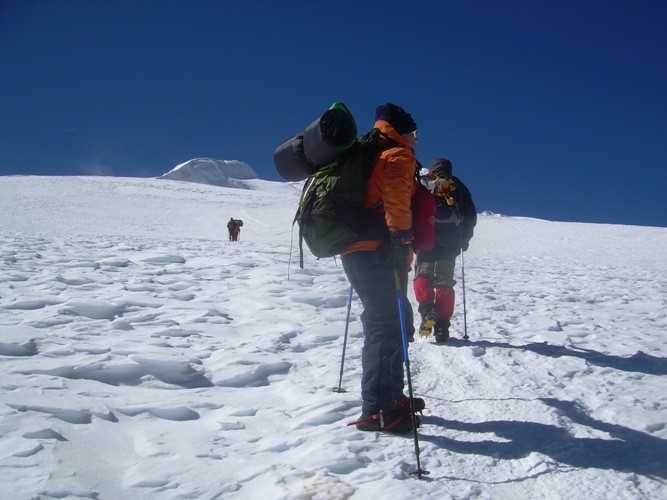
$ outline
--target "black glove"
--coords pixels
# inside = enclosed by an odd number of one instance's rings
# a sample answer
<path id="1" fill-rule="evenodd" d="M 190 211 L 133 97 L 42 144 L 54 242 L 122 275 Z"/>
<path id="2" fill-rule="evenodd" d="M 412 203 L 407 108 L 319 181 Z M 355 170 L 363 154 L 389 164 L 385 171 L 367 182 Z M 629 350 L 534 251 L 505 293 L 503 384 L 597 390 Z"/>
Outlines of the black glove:
<path id="1" fill-rule="evenodd" d="M 407 268 L 407 260 L 410 250 L 410 246 L 413 240 L 413 230 L 406 230 L 404 231 L 390 231 L 390 240 L 391 242 L 390 251 L 393 262 L 394 268 L 401 271 Z"/>
<path id="2" fill-rule="evenodd" d="M 463 242 L 461 247 L 463 252 L 467 251 L 469 247 L 469 242 L 467 241 L 465 242 Z"/>

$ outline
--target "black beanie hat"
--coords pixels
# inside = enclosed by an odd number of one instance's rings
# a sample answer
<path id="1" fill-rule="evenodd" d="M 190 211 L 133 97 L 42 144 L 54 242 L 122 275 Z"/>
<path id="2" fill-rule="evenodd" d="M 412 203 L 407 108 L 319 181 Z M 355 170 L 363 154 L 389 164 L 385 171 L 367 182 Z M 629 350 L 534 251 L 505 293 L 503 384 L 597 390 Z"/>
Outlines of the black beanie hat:
<path id="1" fill-rule="evenodd" d="M 401 136 L 417 130 L 417 126 L 411 115 L 400 107 L 391 103 L 387 103 L 378 107 L 376 111 L 375 119 L 388 121 Z"/>
<path id="2" fill-rule="evenodd" d="M 450 160 L 442 158 L 435 158 L 431 164 L 430 173 L 434 174 L 439 177 L 452 177 L 452 164 Z"/>

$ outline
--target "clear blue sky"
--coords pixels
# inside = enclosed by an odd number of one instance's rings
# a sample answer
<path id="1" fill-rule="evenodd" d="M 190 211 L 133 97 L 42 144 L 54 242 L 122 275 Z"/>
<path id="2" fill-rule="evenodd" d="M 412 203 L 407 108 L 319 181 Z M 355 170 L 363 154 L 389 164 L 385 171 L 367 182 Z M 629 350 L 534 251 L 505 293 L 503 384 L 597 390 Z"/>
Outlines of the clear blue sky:
<path id="1" fill-rule="evenodd" d="M 275 146 L 303 129 L 335 101 L 343 101 L 355 115 L 360 133 L 372 126 L 376 106 L 393 101 L 412 113 L 419 127 L 418 159 L 426 166 L 438 155 L 451 159 L 456 173 L 470 187 L 479 210 L 556 220 L 667 226 L 667 2 L 660 0 L 458 0 L 364 1 L 260 0 L 2 0 L 0 7 L 0 174 L 156 176 L 193 157 L 245 160 L 264 179 L 281 180 L 272 164 Z"/>

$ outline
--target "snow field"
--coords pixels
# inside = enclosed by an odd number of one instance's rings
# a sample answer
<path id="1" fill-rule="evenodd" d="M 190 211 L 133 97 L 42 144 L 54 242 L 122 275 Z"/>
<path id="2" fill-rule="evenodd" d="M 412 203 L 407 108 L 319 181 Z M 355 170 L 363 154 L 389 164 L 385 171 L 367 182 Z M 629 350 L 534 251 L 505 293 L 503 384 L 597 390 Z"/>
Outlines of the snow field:
<path id="1" fill-rule="evenodd" d="M 469 342 L 461 341 L 463 324 L 461 280 L 451 342 L 442 347 L 419 337 L 409 348 L 415 394 L 427 400 L 419 436 L 421 464 L 431 474 L 420 481 L 410 476 L 416 465 L 413 437 L 360 432 L 345 425 L 360 415 L 361 303 L 353 298 L 341 394 L 332 391 L 339 381 L 349 286 L 339 263 L 306 256 L 305 270 L 299 269 L 296 242 L 290 258 L 290 227 L 299 192 L 295 186 L 255 181 L 258 189 L 249 191 L 151 179 L 1 177 L 0 181 L 0 466 L 4 480 L 0 490 L 6 498 L 441 498 L 662 498 L 667 490 L 667 413 L 664 383 L 667 372 L 667 229 L 565 223 L 482 215 L 465 262 L 466 304 Z M 232 216 L 245 220 L 240 242 L 228 243 L 224 223 Z"/>

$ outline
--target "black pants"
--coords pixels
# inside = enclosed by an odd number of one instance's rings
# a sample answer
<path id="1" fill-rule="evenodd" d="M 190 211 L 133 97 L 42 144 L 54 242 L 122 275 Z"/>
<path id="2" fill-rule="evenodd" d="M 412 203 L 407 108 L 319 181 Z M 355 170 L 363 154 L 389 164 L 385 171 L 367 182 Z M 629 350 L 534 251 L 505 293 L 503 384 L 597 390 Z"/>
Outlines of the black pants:
<path id="1" fill-rule="evenodd" d="M 351 284 L 362 302 L 364 310 L 361 316 L 364 335 L 364 345 L 362 351 L 362 379 L 361 388 L 363 412 L 375 413 L 392 409 L 395 401 L 402 397 L 404 387 L 403 372 L 403 342 L 393 266 L 390 257 L 378 251 L 372 252 L 359 251 L 344 256 L 342 260 L 344 269 Z M 400 271 L 404 315 L 407 337 L 414 335 L 413 314 L 411 305 L 407 298 L 407 268 Z"/>

